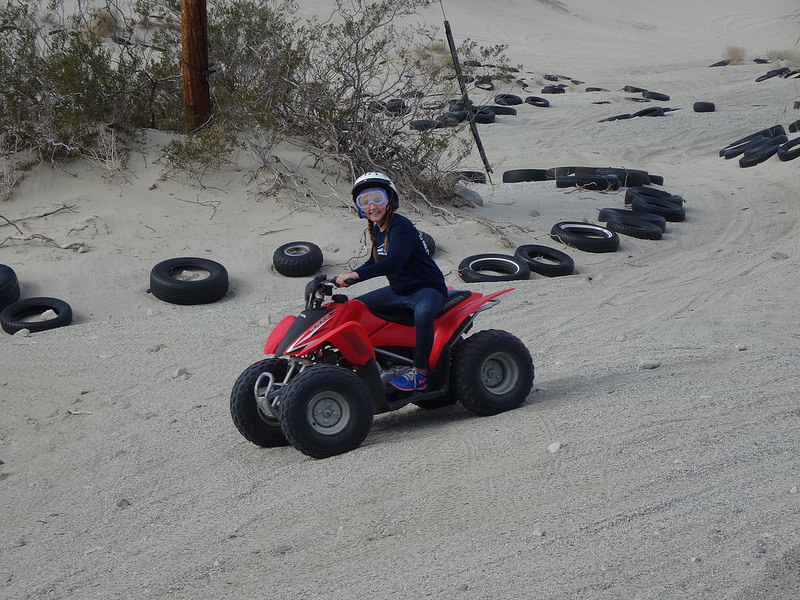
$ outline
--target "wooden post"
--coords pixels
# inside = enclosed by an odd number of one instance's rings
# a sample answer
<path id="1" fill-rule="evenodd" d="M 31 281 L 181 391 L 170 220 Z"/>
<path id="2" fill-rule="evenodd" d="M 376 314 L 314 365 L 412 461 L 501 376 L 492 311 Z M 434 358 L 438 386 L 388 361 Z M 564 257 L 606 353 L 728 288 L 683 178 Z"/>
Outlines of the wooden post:
<path id="1" fill-rule="evenodd" d="M 181 22 L 182 26 L 183 89 L 184 101 L 184 125 L 187 132 L 194 130 L 206 121 L 211 111 L 208 77 L 207 12 L 206 7 L 206 0 L 182 0 Z"/>

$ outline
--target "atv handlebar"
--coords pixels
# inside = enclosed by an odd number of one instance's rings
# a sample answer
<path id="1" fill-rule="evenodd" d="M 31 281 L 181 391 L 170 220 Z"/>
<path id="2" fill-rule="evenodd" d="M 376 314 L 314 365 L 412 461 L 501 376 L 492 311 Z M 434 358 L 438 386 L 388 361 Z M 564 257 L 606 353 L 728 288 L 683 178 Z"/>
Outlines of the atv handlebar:
<path id="1" fill-rule="evenodd" d="M 319 308 L 324 301 L 325 296 L 332 296 L 334 290 L 339 287 L 336 283 L 336 279 L 328 279 L 327 275 L 322 274 L 318 275 L 306 285 L 305 292 L 306 309 Z M 344 281 L 349 286 L 358 282 L 358 279 L 349 278 Z"/>

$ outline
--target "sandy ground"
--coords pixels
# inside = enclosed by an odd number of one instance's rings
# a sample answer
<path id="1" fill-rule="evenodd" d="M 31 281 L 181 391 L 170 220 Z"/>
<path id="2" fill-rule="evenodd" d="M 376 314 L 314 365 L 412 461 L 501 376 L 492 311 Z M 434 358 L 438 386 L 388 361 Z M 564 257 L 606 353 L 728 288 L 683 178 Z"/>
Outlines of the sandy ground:
<path id="1" fill-rule="evenodd" d="M 348 182 L 326 179 L 289 148 L 282 152 L 283 167 L 301 176 L 303 188 L 266 198 L 243 169 L 210 175 L 204 189 L 163 175 L 156 155 L 162 136 L 150 131 L 122 177 L 85 162 L 58 171 L 40 167 L 0 209 L 0 215 L 62 244 L 82 243 L 86 253 L 34 242 L 0 245 L 0 262 L 15 268 L 24 297 L 51 296 L 67 300 L 76 314 L 72 326 L 26 336 L 0 336 L 0 598 L 257 598 L 284 599 L 418 598 L 640 598 L 789 599 L 800 595 L 798 432 L 800 379 L 798 163 L 771 159 L 749 170 L 718 157 L 717 150 L 752 131 L 799 119 L 800 79 L 754 80 L 772 67 L 751 60 L 796 43 L 795 2 L 669 2 L 650 7 L 636 1 L 512 2 L 446 4 L 455 33 L 485 43 L 508 43 L 510 54 L 530 69 L 522 95 L 537 94 L 541 74 L 555 71 L 611 91 L 591 94 L 574 85 L 545 109 L 529 106 L 480 129 L 495 183 L 475 186 L 485 205 L 459 209 L 446 218 L 416 213 L 409 215 L 437 241 L 437 260 L 451 285 L 464 288 L 456 267 L 470 253 L 506 252 L 523 243 L 551 244 L 549 230 L 558 220 L 595 220 L 600 207 L 623 207 L 624 190 L 610 193 L 556 189 L 554 182 L 503 184 L 503 170 L 577 164 L 645 169 L 665 177 L 663 188 L 686 198 L 687 220 L 670 224 L 661 242 L 623 237 L 619 252 L 597 255 L 570 249 L 577 271 L 571 277 L 519 281 L 496 309 L 480 314 L 478 327 L 511 330 L 529 346 L 537 369 L 534 390 L 522 408 L 492 418 L 477 418 L 458 405 L 431 412 L 412 407 L 378 416 L 363 446 L 325 461 L 311 459 L 292 448 L 257 448 L 236 432 L 227 406 L 238 373 L 259 359 L 269 327 L 301 308 L 303 280 L 282 277 L 271 268 L 272 251 L 285 242 L 309 239 L 324 249 L 326 273 L 337 274 L 360 259 L 363 224 L 347 206 Z M 171 306 L 146 293 L 154 264 L 179 255 L 219 260 L 230 272 L 230 293 L 220 302 L 202 306 Z M 668 116 L 599 123 L 602 118 L 647 107 L 627 100 L 626 84 L 670 94 Z M 746 48 L 745 64 L 710 69 L 730 44 Z M 697 100 L 716 102 L 716 113 L 693 113 Z M 304 11 L 321 13 L 328 2 L 303 2 Z M 473 284 L 471 288 L 492 292 L 499 284 Z"/>

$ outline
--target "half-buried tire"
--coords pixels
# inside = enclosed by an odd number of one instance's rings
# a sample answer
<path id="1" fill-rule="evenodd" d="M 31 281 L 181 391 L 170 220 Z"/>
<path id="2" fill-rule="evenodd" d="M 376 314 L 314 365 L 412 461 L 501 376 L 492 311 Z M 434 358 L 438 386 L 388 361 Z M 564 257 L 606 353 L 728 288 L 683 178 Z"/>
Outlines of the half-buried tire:
<path id="1" fill-rule="evenodd" d="M 469 283 L 521 280 L 530 279 L 530 268 L 526 262 L 514 256 L 502 254 L 479 254 L 467 257 L 459 264 L 458 273 L 462 280 Z"/>
<path id="2" fill-rule="evenodd" d="M 608 229 L 619 234 L 641 239 L 656 240 L 662 239 L 663 232 L 659 226 L 643 219 L 627 219 L 623 220 L 617 217 L 608 218 L 607 225 Z"/>
<path id="3" fill-rule="evenodd" d="M 15 271 L 9 266 L 0 264 L 0 311 L 6 306 L 18 300 L 20 296 L 19 282 Z"/>
<path id="4" fill-rule="evenodd" d="M 520 246 L 516 250 L 514 256 L 526 262 L 532 272 L 546 276 L 551 277 L 571 275 L 574 271 L 574 260 L 567 254 L 559 250 L 541 245 L 529 244 Z"/>
<path id="5" fill-rule="evenodd" d="M 63 300 L 45 297 L 28 298 L 11 303 L 0 312 L 0 324 L 3 330 L 11 335 L 23 329 L 27 329 L 31 332 L 38 332 L 69 325 L 72 321 L 73 314 L 70 305 Z"/>
<path id="6" fill-rule="evenodd" d="M 612 252 L 618 250 L 620 242 L 619 237 L 616 233 L 605 227 L 599 225 L 581 222 L 569 221 L 563 221 L 555 224 L 551 229 L 550 237 L 554 240 L 587 252 L 599 253 Z"/>
<path id="7" fill-rule="evenodd" d="M 310 242 L 298 241 L 280 245 L 273 254 L 273 265 L 276 271 L 282 275 L 290 277 L 306 277 L 316 274 L 320 269 L 323 263 L 323 253 L 319 246 Z"/>
<path id="8" fill-rule="evenodd" d="M 189 257 L 181 257 L 166 260 L 154 266 L 150 274 L 150 292 L 156 297 L 163 301 L 175 304 L 188 305 L 212 303 L 222 298 L 228 292 L 228 273 L 222 265 L 209 259 Z"/>

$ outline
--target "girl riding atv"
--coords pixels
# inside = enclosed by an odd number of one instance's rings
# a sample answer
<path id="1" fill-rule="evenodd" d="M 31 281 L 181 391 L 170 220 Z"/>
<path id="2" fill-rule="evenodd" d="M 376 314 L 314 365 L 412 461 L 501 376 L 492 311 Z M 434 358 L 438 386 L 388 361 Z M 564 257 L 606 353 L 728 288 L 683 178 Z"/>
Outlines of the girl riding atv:
<path id="1" fill-rule="evenodd" d="M 413 310 L 416 342 L 413 354 L 413 367 L 389 381 L 392 386 L 402 391 L 424 390 L 427 386 L 427 375 L 434 336 L 434 317 L 441 310 L 447 296 L 447 289 L 442 272 L 431 257 L 422 235 L 408 218 L 397 213 L 399 205 L 398 193 L 392 181 L 383 173 L 369 172 L 359 177 L 352 187 L 352 198 L 361 217 L 368 220 L 368 230 L 372 244 L 371 255 L 367 261 L 352 272 L 337 275 L 336 284 L 346 288 L 348 279 L 361 281 L 385 275 L 390 285 L 357 297 L 369 308 L 409 308 Z"/>

